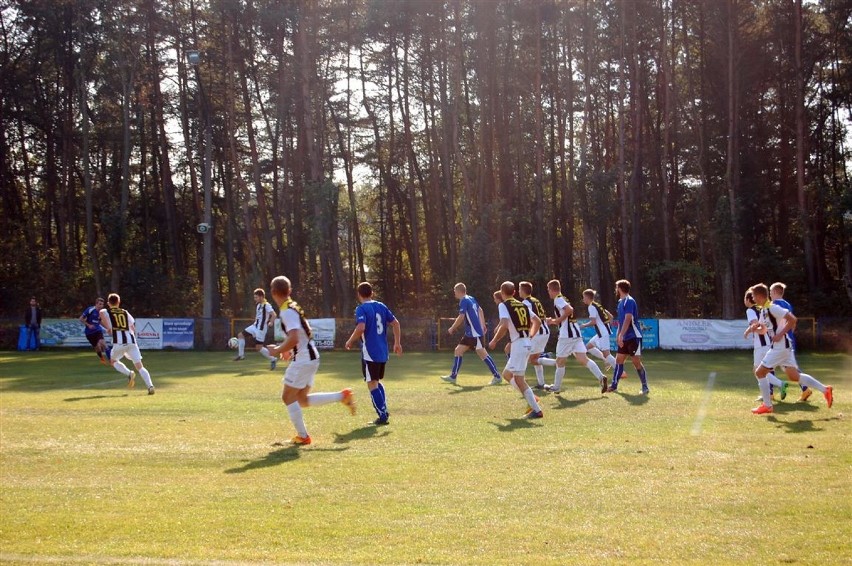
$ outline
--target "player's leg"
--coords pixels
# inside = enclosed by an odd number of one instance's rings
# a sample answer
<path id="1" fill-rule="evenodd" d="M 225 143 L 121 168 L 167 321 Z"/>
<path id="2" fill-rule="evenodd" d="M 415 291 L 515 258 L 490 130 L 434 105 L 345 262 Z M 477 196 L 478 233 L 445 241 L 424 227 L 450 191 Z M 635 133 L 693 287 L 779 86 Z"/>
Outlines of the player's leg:
<path id="1" fill-rule="evenodd" d="M 501 376 L 493 359 L 483 345 L 481 338 L 476 338 L 476 353 L 488 368 L 492 375 L 491 385 L 498 385 L 501 381 Z"/>
<path id="2" fill-rule="evenodd" d="M 371 397 L 371 401 L 378 418 L 372 423 L 376 425 L 383 425 L 388 424 L 389 414 L 387 407 L 385 392 L 384 388 L 381 383 L 384 373 L 385 363 L 379 364 L 362 360 L 362 374 L 367 385 Z"/>
<path id="3" fill-rule="evenodd" d="M 649 389 L 647 381 L 647 376 L 645 368 L 642 362 L 641 353 L 641 344 L 637 349 L 635 354 L 632 357 L 632 361 L 635 369 L 639 377 L 641 385 L 641 390 L 642 394 L 649 394 Z"/>
<path id="4" fill-rule="evenodd" d="M 147 369 L 143 365 L 142 360 L 142 356 L 137 344 L 130 344 L 125 355 L 133 362 L 135 367 L 139 374 L 143 379 L 147 388 L 149 395 L 153 395 L 155 390 L 151 378 L 150 374 Z"/>
<path id="5" fill-rule="evenodd" d="M 453 365 L 450 374 L 446 376 L 442 376 L 441 379 L 451 383 L 455 383 L 462 364 L 463 356 L 465 352 L 470 348 L 462 342 L 466 339 L 463 337 L 461 342 L 456 347 L 454 351 L 454 356 Z"/>
<path id="6" fill-rule="evenodd" d="M 751 411 L 755 414 L 765 414 L 773 412 L 773 404 L 770 389 L 770 385 L 767 377 L 773 368 L 777 367 L 786 361 L 784 350 L 779 350 L 769 349 L 754 373 L 758 381 L 762 399 L 762 404 Z"/>
<path id="7" fill-rule="evenodd" d="M 282 400 L 288 412 L 289 417 L 296 431 L 296 436 L 290 441 L 294 444 L 310 444 L 311 440 L 306 427 L 300 402 L 300 389 L 290 386 L 285 383 L 282 395 Z"/>
<path id="8" fill-rule="evenodd" d="M 125 353 L 127 348 L 130 345 L 115 345 L 113 347 L 109 361 L 110 365 L 117 371 L 128 379 L 128 388 L 133 388 L 135 385 L 135 376 L 134 372 L 127 368 L 121 360 Z"/>
<path id="9" fill-rule="evenodd" d="M 618 384 L 624 373 L 624 363 L 628 355 L 626 351 L 623 347 L 619 347 L 615 361 L 613 372 L 612 382 L 608 389 L 609 392 L 613 392 L 617 391 Z"/>
<path id="10" fill-rule="evenodd" d="M 823 393 L 828 407 L 831 408 L 833 401 L 833 387 L 825 385 L 812 376 L 801 372 L 797 367 L 791 366 L 786 366 L 784 369 L 789 379 L 807 387 L 809 391 L 814 389 Z"/>
<path id="11" fill-rule="evenodd" d="M 562 383 L 565 373 L 565 367 L 567 360 L 571 353 L 572 339 L 560 336 L 557 342 L 556 353 L 556 358 L 554 361 L 555 368 L 554 379 L 554 383 L 549 386 L 545 386 L 546 390 L 556 393 L 560 393 Z"/>
<path id="12" fill-rule="evenodd" d="M 234 359 L 234 361 L 239 361 L 245 359 L 246 336 L 247 332 L 250 336 L 250 333 L 253 327 L 249 326 L 243 331 L 239 332 L 237 336 L 238 347 L 238 351 L 237 355 Z"/>
<path id="13" fill-rule="evenodd" d="M 585 351 L 580 351 L 580 349 L 585 350 L 585 347 L 580 340 L 577 350 L 574 351 L 574 356 L 579 364 L 587 368 L 597 380 L 599 383 L 606 379 L 600 369 L 594 361 L 589 359 Z"/>

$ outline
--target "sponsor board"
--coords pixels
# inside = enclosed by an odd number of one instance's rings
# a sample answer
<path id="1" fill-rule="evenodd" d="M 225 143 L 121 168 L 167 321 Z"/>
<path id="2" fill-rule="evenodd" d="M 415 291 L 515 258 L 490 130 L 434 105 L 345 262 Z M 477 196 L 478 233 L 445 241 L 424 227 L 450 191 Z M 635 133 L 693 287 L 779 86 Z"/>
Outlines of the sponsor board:
<path id="1" fill-rule="evenodd" d="M 156 350 L 163 348 L 163 319 L 147 318 L 137 318 L 135 321 L 137 344 L 141 350 L 149 349 Z"/>
<path id="2" fill-rule="evenodd" d="M 334 344 L 336 329 L 336 321 L 332 318 L 323 318 L 319 319 L 307 319 L 311 329 L 314 342 L 318 349 L 323 350 L 330 350 L 334 348 Z M 280 324 L 276 320 L 274 331 L 274 336 L 276 343 L 281 343 L 284 339 L 283 331 Z"/>
<path id="3" fill-rule="evenodd" d="M 192 349 L 194 346 L 194 335 L 195 323 L 194 319 L 163 319 L 162 348 L 187 349 Z"/>
<path id="4" fill-rule="evenodd" d="M 663 319 L 659 321 L 660 346 L 664 349 L 695 350 L 740 349 L 750 349 L 754 346 L 752 338 L 744 339 L 743 333 L 748 325 L 746 320 L 672 319 Z"/>

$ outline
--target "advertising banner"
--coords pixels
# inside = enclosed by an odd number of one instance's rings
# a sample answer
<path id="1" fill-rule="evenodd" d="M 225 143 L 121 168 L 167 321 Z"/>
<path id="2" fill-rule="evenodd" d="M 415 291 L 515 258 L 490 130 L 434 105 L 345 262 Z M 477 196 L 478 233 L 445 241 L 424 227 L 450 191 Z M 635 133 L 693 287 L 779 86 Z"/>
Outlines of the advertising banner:
<path id="1" fill-rule="evenodd" d="M 318 349 L 323 350 L 330 350 L 334 348 L 334 343 L 336 328 L 336 322 L 334 318 L 324 318 L 320 319 L 307 319 L 311 328 L 314 341 Z M 275 340 L 278 344 L 284 340 L 283 332 L 280 325 L 276 320 L 275 327 Z"/>
<path id="2" fill-rule="evenodd" d="M 743 338 L 743 333 L 748 325 L 746 319 L 738 320 L 675 319 L 664 319 L 659 321 L 660 345 L 663 349 L 694 350 L 741 349 L 750 349 L 754 346 L 751 337 L 747 339 Z"/>
<path id="3" fill-rule="evenodd" d="M 653 319 L 639 318 L 639 325 L 642 335 L 642 347 L 644 350 L 660 348 L 660 328 L 658 319 Z M 614 353 L 617 349 L 616 339 L 618 331 L 618 325 L 617 321 L 611 321 L 612 334 L 610 338 L 611 350 Z M 582 335 L 586 344 L 590 338 L 596 335 L 594 327 L 582 328 Z M 578 319 L 579 324 L 587 323 L 589 319 Z"/>
<path id="4" fill-rule="evenodd" d="M 91 347 L 84 334 L 85 326 L 77 319 L 69 319 L 43 318 L 40 333 L 40 340 L 43 346 L 86 347 Z"/>
<path id="5" fill-rule="evenodd" d="M 163 319 L 162 348 L 187 349 L 192 349 L 194 346 L 194 327 L 195 323 L 194 319 Z"/>
<path id="6" fill-rule="evenodd" d="M 148 349 L 155 350 L 163 349 L 163 319 L 147 318 L 136 318 L 135 323 L 137 343 L 141 351 L 142 350 Z"/>

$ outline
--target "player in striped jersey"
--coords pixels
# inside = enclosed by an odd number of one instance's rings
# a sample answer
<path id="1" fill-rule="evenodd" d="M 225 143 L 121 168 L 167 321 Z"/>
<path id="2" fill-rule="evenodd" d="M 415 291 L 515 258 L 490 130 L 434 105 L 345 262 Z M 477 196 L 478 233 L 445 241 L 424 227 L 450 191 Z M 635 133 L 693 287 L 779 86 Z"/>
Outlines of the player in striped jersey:
<path id="1" fill-rule="evenodd" d="M 492 375 L 491 385 L 498 385 L 502 380 L 493 360 L 483 345 L 486 329 L 484 313 L 475 298 L 467 294 L 466 285 L 458 282 L 454 287 L 454 296 L 459 302 L 459 313 L 455 320 L 448 330 L 448 334 L 452 335 L 458 327 L 464 325 L 464 334 L 455 349 L 453 366 L 449 375 L 440 377 L 444 381 L 455 384 L 462 362 L 464 353 L 473 348 L 489 369 Z"/>
<path id="2" fill-rule="evenodd" d="M 744 295 L 744 304 L 746 307 L 746 316 L 749 324 L 744 333 L 744 338 L 748 338 L 749 334 L 753 334 L 753 372 L 757 369 L 765 355 L 770 348 L 769 337 L 756 331 L 760 325 L 761 308 L 756 305 L 751 288 Z M 770 395 L 774 396 L 773 388 L 778 386 L 780 393 L 780 397 L 783 401 L 786 397 L 789 382 L 780 380 L 773 370 L 766 376 L 770 383 Z M 757 400 L 762 402 L 762 394 Z"/>
<path id="3" fill-rule="evenodd" d="M 107 308 L 100 310 L 100 322 L 105 331 L 112 335 L 112 349 L 109 363 L 120 373 L 128 378 L 128 387 L 133 388 L 135 384 L 135 373 L 127 368 L 121 361 L 122 356 L 131 360 L 146 384 L 149 396 L 156 392 L 149 373 L 142 363 L 142 356 L 136 341 L 135 328 L 135 320 L 128 311 L 120 307 L 121 300 L 119 294 L 112 293 L 107 296 Z"/>
<path id="4" fill-rule="evenodd" d="M 770 338 L 770 349 L 765 355 L 760 365 L 755 371 L 763 399 L 763 403 L 751 411 L 755 414 L 768 414 L 773 412 L 773 408 L 767 376 L 775 367 L 781 366 L 787 375 L 788 379 L 812 389 L 816 389 L 824 394 L 827 405 L 830 409 L 833 403 L 833 386 L 825 386 L 810 375 L 800 372 L 796 362 L 792 345 L 787 332 L 795 329 L 797 321 L 796 317 L 786 309 L 769 300 L 769 291 L 765 284 L 760 283 L 751 288 L 754 300 L 758 305 L 762 305 L 760 323 L 756 331 L 762 334 L 767 334 Z"/>
<path id="5" fill-rule="evenodd" d="M 548 292 L 554 304 L 554 316 L 546 320 L 547 324 L 559 325 L 559 336 L 556 349 L 555 372 L 554 383 L 545 387 L 549 392 L 560 393 L 563 379 L 566 371 L 565 366 L 569 356 L 574 355 L 578 362 L 585 367 L 593 374 L 600 384 L 602 393 L 607 392 L 607 381 L 597 364 L 586 356 L 587 350 L 583 342 L 581 331 L 578 324 L 574 318 L 574 309 L 561 293 L 561 283 L 555 279 L 548 282 Z"/>
<path id="6" fill-rule="evenodd" d="M 794 312 L 791 304 L 783 298 L 787 286 L 781 282 L 775 282 L 769 288 L 771 301 L 792 313 Z M 801 394 L 797 402 L 804 402 L 808 400 L 813 391 L 804 385 L 800 384 L 801 390 Z M 797 345 L 794 331 L 790 330 L 787 334 L 792 346 L 794 353 Z"/>
<path id="7" fill-rule="evenodd" d="M 612 392 L 617 390 L 618 383 L 624 374 L 624 362 L 629 355 L 640 379 L 642 395 L 647 395 L 649 391 L 645 369 L 641 359 L 641 350 L 642 336 L 639 326 L 638 306 L 635 300 L 630 294 L 631 285 L 628 280 L 623 279 L 616 282 L 615 290 L 619 300 L 617 308 L 619 327 L 617 338 L 618 349 L 612 383 L 608 391 Z"/>
<path id="8" fill-rule="evenodd" d="M 297 433 L 290 442 L 295 445 L 310 445 L 312 441 L 304 422 L 302 408 L 336 402 L 342 402 L 354 416 L 355 412 L 353 393 L 351 389 L 344 389 L 339 392 L 310 393 L 320 361 L 319 353 L 312 338 L 312 331 L 302 309 L 291 297 L 291 282 L 287 277 L 277 276 L 271 282 L 270 287 L 272 296 L 279 306 L 280 314 L 280 323 L 286 339 L 280 344 L 267 346 L 269 353 L 276 357 L 282 355 L 286 359 L 291 360 L 284 374 L 282 399 Z"/>
<path id="9" fill-rule="evenodd" d="M 510 357 L 502 373 L 503 378 L 519 390 L 529 405 L 529 410 L 524 417 L 534 419 L 543 417 L 543 413 L 536 397 L 525 381 L 524 376 L 532 347 L 530 336 L 536 334 L 542 322 L 536 314 L 532 313 L 526 305 L 514 298 L 515 288 L 514 283 L 507 281 L 501 284 L 500 290 L 503 301 L 498 307 L 500 322 L 488 347 L 493 350 L 498 342 L 507 332 L 511 343 Z"/>
<path id="10" fill-rule="evenodd" d="M 540 355 L 544 352 L 550 337 L 550 329 L 543 321 L 547 318 L 545 310 L 541 302 L 532 295 L 532 283 L 525 281 L 521 281 L 518 286 L 518 293 L 523 303 L 528 307 L 530 311 L 538 316 L 542 323 L 538 332 L 532 339 L 532 348 L 529 361 L 533 366 L 535 371 L 537 382 L 536 388 L 540 389 L 544 389 L 545 385 L 544 370 L 543 366 L 540 362 Z"/>
<path id="11" fill-rule="evenodd" d="M 609 323 L 612 317 L 610 313 L 605 309 L 601 303 L 595 301 L 596 290 L 592 289 L 587 289 L 583 291 L 583 301 L 588 310 L 589 320 L 587 323 L 580 325 L 581 328 L 590 327 L 594 327 L 596 334 L 589 341 L 586 345 L 588 353 L 605 361 L 606 364 L 605 371 L 607 371 L 615 366 L 615 359 L 611 353 L 610 339 L 612 331 Z"/>
<path id="12" fill-rule="evenodd" d="M 266 338 L 268 328 L 272 328 L 276 318 L 276 314 L 272 306 L 265 298 L 265 293 L 263 289 L 259 288 L 254 291 L 253 296 L 256 303 L 256 317 L 254 323 L 246 328 L 238 334 L 238 353 L 233 361 L 240 361 L 245 359 L 244 355 L 247 338 L 258 352 L 270 362 L 270 370 L 275 370 L 277 363 L 277 358 L 271 355 L 268 350 L 264 345 Z"/>
<path id="13" fill-rule="evenodd" d="M 399 322 L 385 304 L 373 299 L 373 288 L 369 282 L 361 282 L 356 290 L 360 304 L 355 310 L 356 326 L 344 347 L 349 351 L 360 339 L 362 343 L 362 374 L 367 385 L 378 417 L 372 424 L 379 425 L 389 425 L 389 415 L 384 387 L 382 383 L 389 354 L 387 338 L 387 327 L 393 328 L 394 340 L 394 352 L 398 355 L 402 355 L 401 336 L 401 327 Z"/>

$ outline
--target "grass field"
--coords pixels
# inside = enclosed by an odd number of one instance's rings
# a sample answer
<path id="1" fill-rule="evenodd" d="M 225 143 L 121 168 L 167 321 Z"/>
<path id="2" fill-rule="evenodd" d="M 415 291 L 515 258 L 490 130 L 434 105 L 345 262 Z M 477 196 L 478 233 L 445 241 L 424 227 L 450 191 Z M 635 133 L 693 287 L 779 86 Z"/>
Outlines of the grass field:
<path id="1" fill-rule="evenodd" d="M 451 354 L 414 353 L 390 360 L 386 382 L 392 425 L 380 428 L 365 425 L 374 417 L 356 353 L 325 353 L 315 391 L 354 387 L 360 410 L 354 418 L 338 403 L 304 411 L 314 445 L 300 449 L 283 445 L 293 432 L 280 398 L 280 372 L 271 373 L 259 355 L 235 365 L 227 353 L 148 352 L 144 358 L 157 386 L 157 395 L 147 396 L 139 378 L 136 390 L 126 390 L 119 374 L 100 365 L 92 352 L 0 353 L 0 563 L 171 564 L 456 564 L 741 563 L 849 564 L 852 560 L 852 357 L 838 354 L 799 355 L 803 367 L 836 390 L 834 409 L 828 410 L 820 393 L 807 404 L 795 404 L 797 390 L 768 418 L 750 415 L 758 387 L 750 375 L 751 353 L 655 353 L 646 355 L 651 395 L 642 397 L 632 368 L 619 393 L 601 396 L 589 372 L 570 361 L 563 394 L 541 396 L 546 418 L 532 422 L 520 419 L 526 404 L 507 385 L 489 387 L 486 368 L 472 353 L 466 357 L 458 387 L 439 381 L 451 363 Z M 706 393 L 709 372 L 717 372 L 712 393 Z"/>

